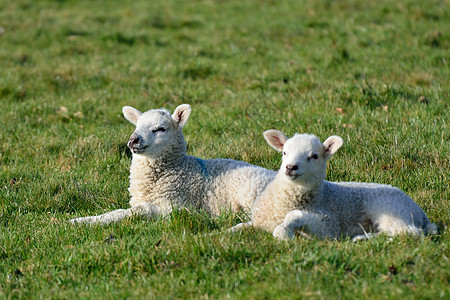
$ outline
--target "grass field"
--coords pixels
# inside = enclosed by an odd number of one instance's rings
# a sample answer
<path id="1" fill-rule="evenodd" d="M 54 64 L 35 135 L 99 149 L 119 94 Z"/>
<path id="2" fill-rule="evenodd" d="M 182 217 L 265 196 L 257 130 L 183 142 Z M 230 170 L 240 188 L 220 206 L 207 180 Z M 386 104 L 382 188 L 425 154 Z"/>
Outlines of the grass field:
<path id="1" fill-rule="evenodd" d="M 449 229 L 450 133 L 449 126 L 450 1 L 416 1 L 370 0 L 314 1 L 302 0 L 270 1 L 243 0 L 215 1 L 136 0 L 132 1 L 50 1 L 0 0 L 0 298 L 203 298 L 239 298 L 262 299 L 279 298 L 450 299 Z M 68 219 L 128 207 L 128 171 L 131 155 L 125 144 L 134 129 L 121 115 L 121 106 L 130 105 L 143 110 L 162 107 L 172 110 L 181 103 L 190 103 L 193 111 L 185 130 L 189 154 L 205 158 L 228 157 L 276 170 L 281 162 L 278 154 L 265 144 L 261 132 L 275 127 L 290 135 L 299 132 L 314 133 L 323 140 L 334 133 L 344 138 L 345 144 L 328 164 L 327 179 L 333 181 L 367 181 L 396 185 L 410 195 L 439 227 L 441 233 L 431 238 L 396 237 L 391 241 L 384 236 L 357 244 L 346 241 L 297 240 L 289 243 L 274 240 L 270 234 L 252 230 L 234 236 L 224 231 L 247 216 L 226 213 L 215 219 L 201 212 L 177 210 L 168 219 L 149 222 L 136 218 L 108 226 L 70 226 Z"/>

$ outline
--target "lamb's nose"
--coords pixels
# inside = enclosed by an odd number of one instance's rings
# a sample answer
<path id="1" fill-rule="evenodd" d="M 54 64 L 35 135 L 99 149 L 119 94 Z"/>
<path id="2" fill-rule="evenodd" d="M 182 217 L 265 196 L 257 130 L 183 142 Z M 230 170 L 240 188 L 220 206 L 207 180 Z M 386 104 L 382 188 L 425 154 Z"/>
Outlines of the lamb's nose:
<path id="1" fill-rule="evenodd" d="M 139 137 L 135 136 L 131 136 L 129 141 L 129 145 L 134 145 L 139 143 L 140 141 Z"/>
<path id="2" fill-rule="evenodd" d="M 290 171 L 292 170 L 293 171 L 298 170 L 298 166 L 297 165 L 289 164 L 287 166 L 286 164 L 286 169 Z"/>

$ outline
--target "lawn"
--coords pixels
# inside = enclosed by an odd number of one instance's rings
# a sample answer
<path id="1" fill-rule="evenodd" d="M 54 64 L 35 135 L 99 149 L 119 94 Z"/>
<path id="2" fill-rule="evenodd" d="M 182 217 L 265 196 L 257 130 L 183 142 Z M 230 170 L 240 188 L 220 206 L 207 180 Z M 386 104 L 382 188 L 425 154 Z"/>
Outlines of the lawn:
<path id="1" fill-rule="evenodd" d="M 0 298 L 12 299 L 23 298 L 189 298 L 212 299 L 234 298 L 265 299 L 276 298 L 449 299 L 450 141 L 449 119 L 450 45 L 450 1 L 341 0 L 335 1 L 288 0 L 284 1 L 240 0 L 64 1 L 0 0 Z M 332 134 L 344 138 L 344 145 L 328 164 L 327 179 L 331 181 L 365 181 L 396 185 L 412 197 L 439 227 L 439 234 L 432 237 L 380 237 L 360 243 L 299 238 L 291 242 L 275 241 L 269 233 L 252 230 L 233 235 L 224 231 L 249 216 L 225 212 L 214 218 L 201 211 L 177 210 L 166 219 L 151 221 L 134 218 L 106 226 L 71 226 L 69 219 L 128 207 L 128 179 L 131 154 L 125 145 L 134 129 L 120 112 L 125 104 L 143 110 L 164 107 L 173 111 L 180 103 L 190 103 L 193 112 L 184 130 L 189 154 L 203 158 L 233 158 L 276 170 L 282 157 L 265 143 L 261 132 L 275 127 L 290 136 L 297 132 L 313 133 L 324 140 Z"/>

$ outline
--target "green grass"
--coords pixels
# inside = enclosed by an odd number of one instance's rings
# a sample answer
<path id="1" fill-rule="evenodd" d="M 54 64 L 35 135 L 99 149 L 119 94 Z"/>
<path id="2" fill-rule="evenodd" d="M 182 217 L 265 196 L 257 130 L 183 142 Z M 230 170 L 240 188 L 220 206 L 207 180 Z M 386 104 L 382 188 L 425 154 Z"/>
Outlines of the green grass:
<path id="1" fill-rule="evenodd" d="M 449 46 L 450 10 L 448 1 L 308 1 L 304 0 L 270 1 L 158 1 L 14 1 L 0 0 L 0 298 L 253 298 L 367 298 L 372 299 L 449 298 L 449 171 L 450 165 L 449 94 Z M 230 157 L 277 170 L 281 157 L 265 144 L 261 132 L 274 127 L 290 135 L 299 132 L 314 133 L 323 140 L 334 133 L 344 138 L 345 144 L 328 164 L 327 179 L 334 181 L 364 181 L 394 184 L 410 195 L 440 228 L 440 234 L 430 238 L 396 237 L 391 241 L 383 237 L 356 244 L 346 241 L 297 240 L 289 243 L 275 241 L 270 234 L 251 230 L 234 236 L 223 231 L 246 217 L 225 213 L 215 219 L 201 212 L 177 211 L 166 220 L 147 222 L 136 218 L 108 226 L 69 226 L 68 219 L 128 207 L 128 170 L 131 156 L 125 145 L 134 128 L 121 115 L 121 106 L 130 105 L 143 110 L 164 107 L 172 110 L 181 103 L 191 103 L 193 112 L 185 130 L 189 154 L 205 158 Z"/>

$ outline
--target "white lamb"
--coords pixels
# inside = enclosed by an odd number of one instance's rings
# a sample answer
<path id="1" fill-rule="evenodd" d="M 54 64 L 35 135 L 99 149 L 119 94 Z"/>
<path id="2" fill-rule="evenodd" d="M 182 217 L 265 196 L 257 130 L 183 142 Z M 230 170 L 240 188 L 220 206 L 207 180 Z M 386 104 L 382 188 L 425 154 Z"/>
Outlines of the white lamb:
<path id="1" fill-rule="evenodd" d="M 118 221 L 133 214 L 151 218 L 167 215 L 175 208 L 187 207 L 204 210 L 213 215 L 217 215 L 222 211 L 231 210 L 235 212 L 242 210 L 249 211 L 254 201 L 274 178 L 277 173 L 266 169 L 243 162 L 229 159 L 221 159 L 203 160 L 199 158 L 186 155 L 186 144 L 182 130 L 188 119 L 191 112 L 191 106 L 184 104 L 176 108 L 173 114 L 164 109 L 155 109 L 142 113 L 136 109 L 129 106 L 123 108 L 124 117 L 135 125 L 136 129 L 129 139 L 128 146 L 133 153 L 130 171 L 130 209 L 120 209 L 101 215 L 72 219 L 71 223 L 98 223 L 105 224 Z"/>
<path id="2" fill-rule="evenodd" d="M 437 226 L 431 223 L 421 208 L 407 195 L 397 188 L 387 185 L 371 183 L 347 182 L 329 182 L 324 180 L 327 161 L 343 144 L 343 140 L 337 136 L 331 136 L 322 144 L 316 136 L 307 134 L 297 134 L 289 140 L 282 132 L 275 130 L 264 131 L 264 136 L 269 145 L 283 154 L 281 167 L 275 179 L 257 200 L 252 208 L 252 222 L 244 226 L 251 225 L 272 232 L 275 237 L 283 239 L 293 238 L 297 234 L 308 235 L 312 234 L 322 238 L 352 237 L 354 241 L 369 238 L 380 233 L 391 235 L 402 233 L 407 233 L 415 235 L 437 233 Z"/>

